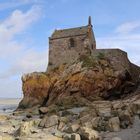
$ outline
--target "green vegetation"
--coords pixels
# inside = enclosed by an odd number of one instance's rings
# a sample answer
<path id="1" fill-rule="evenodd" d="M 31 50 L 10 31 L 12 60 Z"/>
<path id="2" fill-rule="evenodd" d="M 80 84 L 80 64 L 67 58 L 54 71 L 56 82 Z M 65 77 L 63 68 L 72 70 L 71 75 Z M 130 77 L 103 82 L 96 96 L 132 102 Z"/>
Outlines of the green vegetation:
<path id="1" fill-rule="evenodd" d="M 91 56 L 83 55 L 80 57 L 80 61 L 84 62 L 82 63 L 82 67 L 95 67 L 96 63 L 95 59 Z"/>
<path id="2" fill-rule="evenodd" d="M 105 59 L 105 54 L 101 52 L 99 52 L 97 56 L 98 59 Z"/>
<path id="3" fill-rule="evenodd" d="M 98 64 L 99 60 L 104 59 L 106 59 L 105 54 L 102 52 L 100 52 L 95 56 L 89 55 L 91 56 L 87 55 L 81 55 L 80 57 L 80 61 L 84 62 L 82 63 L 82 67 L 89 67 L 87 68 L 92 67 L 93 68 L 94 67 Z"/>

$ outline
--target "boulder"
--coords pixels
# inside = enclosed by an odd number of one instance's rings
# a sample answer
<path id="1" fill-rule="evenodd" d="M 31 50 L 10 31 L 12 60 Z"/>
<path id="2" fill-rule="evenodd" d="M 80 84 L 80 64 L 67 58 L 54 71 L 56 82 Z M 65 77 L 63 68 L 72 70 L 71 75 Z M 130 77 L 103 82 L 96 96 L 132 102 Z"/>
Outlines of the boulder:
<path id="1" fill-rule="evenodd" d="M 71 140 L 81 140 L 80 135 L 75 133 L 74 132 L 71 136 Z"/>
<path id="2" fill-rule="evenodd" d="M 79 130 L 80 126 L 79 124 L 73 124 L 69 126 L 65 131 L 65 132 L 70 133 L 75 133 Z"/>
<path id="3" fill-rule="evenodd" d="M 132 111 L 134 112 L 134 114 L 140 115 L 140 100 L 137 100 L 135 101 L 131 104 Z"/>
<path id="4" fill-rule="evenodd" d="M 92 120 L 92 116 L 90 114 L 86 114 L 86 115 L 80 118 L 81 125 L 82 124 L 83 124 Z"/>
<path id="5" fill-rule="evenodd" d="M 95 101 L 94 103 L 93 101 L 93 106 L 94 106 L 98 115 L 98 116 L 107 117 L 111 117 L 111 111 L 112 105 L 110 101 Z"/>
<path id="6" fill-rule="evenodd" d="M 53 135 L 59 138 L 63 138 L 64 133 L 57 130 L 54 131 L 56 132 L 52 132 Z"/>
<path id="7" fill-rule="evenodd" d="M 17 135 L 22 136 L 26 136 L 30 134 L 31 134 L 31 129 L 33 126 L 34 122 L 32 121 L 28 121 L 30 122 L 23 122 L 20 127 L 17 131 Z"/>
<path id="8" fill-rule="evenodd" d="M 67 129 L 67 125 L 69 121 L 70 120 L 66 117 L 61 117 L 59 121 L 58 128 L 58 130 L 63 131 Z"/>
<path id="9" fill-rule="evenodd" d="M 63 135 L 63 139 L 66 140 L 81 140 L 81 138 L 79 134 L 75 133 L 71 133 L 71 134 L 66 133 Z"/>
<path id="10" fill-rule="evenodd" d="M 83 108 L 83 109 L 80 113 L 79 111 L 80 118 L 81 118 L 87 115 L 88 114 L 89 114 L 93 117 L 97 117 L 97 113 L 95 107 L 94 109 L 94 105 L 93 107 L 90 103 L 89 106 L 85 108 Z"/>
<path id="11" fill-rule="evenodd" d="M 91 128 L 93 128 L 92 124 L 90 120 L 86 120 L 88 121 L 84 123 L 82 123 L 82 126 L 89 128 L 93 129 Z"/>
<path id="12" fill-rule="evenodd" d="M 44 73 L 40 73 L 34 72 L 34 73 L 23 75 L 22 78 L 23 85 L 22 86 L 24 97 L 21 102 L 20 102 L 18 107 L 19 109 L 22 108 L 20 109 L 29 108 L 37 105 L 41 105 L 43 104 L 45 99 L 46 99 L 48 95 L 48 91 L 51 85 L 49 77 L 45 74 Z"/>
<path id="13" fill-rule="evenodd" d="M 66 140 L 71 140 L 71 134 L 67 135 L 69 134 L 64 134 L 63 139 Z"/>
<path id="14" fill-rule="evenodd" d="M 128 110 L 124 110 L 119 112 L 119 116 L 121 123 L 121 127 L 124 128 L 124 129 L 132 126 L 134 118 L 130 113 Z"/>
<path id="15" fill-rule="evenodd" d="M 100 140 L 100 137 L 98 132 L 92 129 L 84 127 L 81 127 L 79 132 L 81 137 L 81 139 L 86 140 Z"/>
<path id="16" fill-rule="evenodd" d="M 67 127 L 66 123 L 65 123 L 61 121 L 59 124 L 58 129 L 58 130 L 63 131 L 64 131 L 68 128 Z"/>
<path id="17" fill-rule="evenodd" d="M 97 117 L 86 119 L 86 115 L 85 117 L 80 118 L 80 122 L 82 125 L 82 126 L 93 129 L 98 130 L 99 125 L 101 118 L 99 117 Z M 88 115 L 87 114 L 87 116 L 88 116 Z"/>
<path id="18" fill-rule="evenodd" d="M 99 119 L 99 120 L 97 129 L 95 129 L 99 131 L 99 132 L 103 131 L 107 131 L 108 129 L 108 121 L 104 119 L 106 118 L 102 117 Z"/>
<path id="19" fill-rule="evenodd" d="M 59 117 L 55 115 L 51 115 L 53 116 L 45 116 L 41 121 L 39 125 L 41 127 L 49 128 L 52 127 L 57 126 L 59 122 Z"/>
<path id="20" fill-rule="evenodd" d="M 110 119 L 109 118 L 108 127 L 109 125 L 109 130 L 113 132 L 117 132 L 120 131 L 120 121 L 118 117 L 114 117 Z"/>
<path id="21" fill-rule="evenodd" d="M 101 118 L 100 117 L 96 117 L 91 120 L 92 126 L 92 128 L 97 130 L 98 128 L 99 123 Z"/>
<path id="22" fill-rule="evenodd" d="M 127 106 L 123 103 L 123 102 L 119 100 L 120 101 L 113 101 L 112 105 L 114 110 L 123 109 Z"/>
<path id="23" fill-rule="evenodd" d="M 39 110 L 40 114 L 44 114 L 48 113 L 48 107 L 40 107 Z"/>

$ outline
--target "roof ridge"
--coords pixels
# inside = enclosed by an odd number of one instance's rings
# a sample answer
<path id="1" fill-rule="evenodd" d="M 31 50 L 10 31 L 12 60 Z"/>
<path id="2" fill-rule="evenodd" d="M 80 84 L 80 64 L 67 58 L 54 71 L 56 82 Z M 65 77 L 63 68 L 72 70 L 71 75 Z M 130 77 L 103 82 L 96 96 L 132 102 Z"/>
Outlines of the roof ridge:
<path id="1" fill-rule="evenodd" d="M 87 24 L 86 26 L 82 26 L 78 27 L 65 29 L 55 30 L 52 35 L 51 38 L 61 38 L 70 36 L 74 36 L 87 34 L 88 30 L 88 26 L 89 27 Z"/>
<path id="2" fill-rule="evenodd" d="M 88 27 L 88 25 L 84 26 L 82 26 L 70 28 L 61 29 L 57 29 L 54 31 L 62 31 L 65 30 L 63 31 L 68 30 L 76 29 Z"/>

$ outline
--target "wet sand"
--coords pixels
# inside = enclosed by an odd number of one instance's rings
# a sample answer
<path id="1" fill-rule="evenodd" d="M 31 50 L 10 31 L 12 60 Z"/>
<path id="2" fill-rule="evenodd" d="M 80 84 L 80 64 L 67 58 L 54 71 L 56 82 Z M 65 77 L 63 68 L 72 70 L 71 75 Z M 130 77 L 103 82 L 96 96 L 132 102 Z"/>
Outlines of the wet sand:
<path id="1" fill-rule="evenodd" d="M 133 124 L 132 128 L 126 129 L 121 129 L 121 131 L 119 132 L 105 132 L 103 138 L 103 140 L 113 140 L 111 139 L 116 140 L 140 140 L 140 120 L 137 115 L 135 118 L 134 124 Z"/>
<path id="2" fill-rule="evenodd" d="M 7 98 L 9 99 L 4 98 L 0 98 L 0 105 L 18 105 L 18 103 L 19 103 L 21 99 L 19 98 Z"/>

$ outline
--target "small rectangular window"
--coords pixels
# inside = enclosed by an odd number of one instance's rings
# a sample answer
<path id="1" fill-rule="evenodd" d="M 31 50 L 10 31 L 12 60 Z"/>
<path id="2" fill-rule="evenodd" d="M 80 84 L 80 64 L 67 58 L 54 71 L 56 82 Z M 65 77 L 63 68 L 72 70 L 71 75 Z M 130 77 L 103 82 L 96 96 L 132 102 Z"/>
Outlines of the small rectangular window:
<path id="1" fill-rule="evenodd" d="M 70 47 L 75 47 L 75 43 L 73 38 L 70 38 Z"/>

